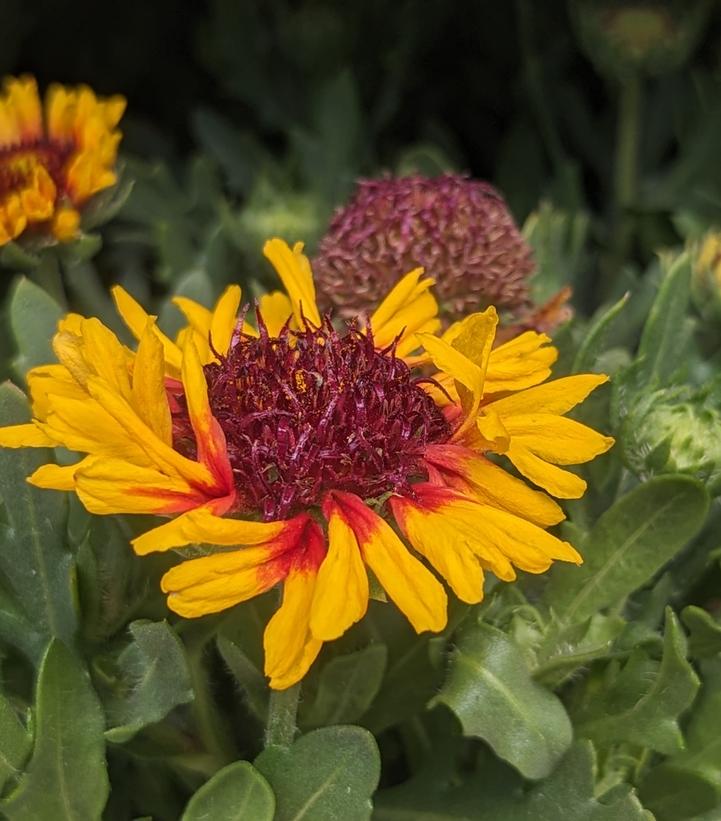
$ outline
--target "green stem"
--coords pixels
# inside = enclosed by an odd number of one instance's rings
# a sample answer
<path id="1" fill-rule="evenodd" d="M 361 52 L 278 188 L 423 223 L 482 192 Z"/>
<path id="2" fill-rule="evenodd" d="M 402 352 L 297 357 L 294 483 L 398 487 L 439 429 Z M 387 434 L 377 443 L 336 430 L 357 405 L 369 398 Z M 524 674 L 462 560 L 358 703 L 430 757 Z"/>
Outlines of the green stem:
<path id="1" fill-rule="evenodd" d="M 300 693 L 300 683 L 284 690 L 272 690 L 270 696 L 266 729 L 265 742 L 266 747 L 275 746 L 288 747 L 292 744 L 296 730 L 296 719 Z"/>
<path id="2" fill-rule="evenodd" d="M 623 84 L 620 93 L 616 143 L 616 161 L 614 183 L 615 206 L 619 216 L 623 216 L 623 212 L 635 205 L 637 195 L 639 139 L 640 135 L 641 81 L 640 75 L 632 74 Z"/>

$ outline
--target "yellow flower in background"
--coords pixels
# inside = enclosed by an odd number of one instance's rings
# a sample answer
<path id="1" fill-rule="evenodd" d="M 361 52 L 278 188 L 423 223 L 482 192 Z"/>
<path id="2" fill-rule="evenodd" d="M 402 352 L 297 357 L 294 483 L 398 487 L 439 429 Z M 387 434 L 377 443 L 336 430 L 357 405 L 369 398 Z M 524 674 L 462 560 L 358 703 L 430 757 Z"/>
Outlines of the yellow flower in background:
<path id="1" fill-rule="evenodd" d="M 139 555 L 199 543 L 218 546 L 222 550 L 177 564 L 161 580 L 170 608 L 186 618 L 218 612 L 282 584 L 282 602 L 265 631 L 266 671 L 274 688 L 286 688 L 303 677 L 325 641 L 334 640 L 363 617 L 369 602 L 369 569 L 418 632 L 445 628 L 447 595 L 434 570 L 465 603 L 482 601 L 484 570 L 511 581 L 517 569 L 540 574 L 555 560 L 581 562 L 575 548 L 545 530 L 563 519 L 563 511 L 550 496 L 578 497 L 586 486 L 579 477 L 558 466 L 581 463 L 608 449 L 614 441 L 563 415 L 607 377 L 585 374 L 545 383 L 556 355 L 546 337 L 532 332 L 493 349 L 497 317 L 493 308 L 469 317 L 440 336 L 432 282 L 419 269 L 404 276 L 367 321 L 356 320 L 340 330 L 318 312 L 310 267 L 299 244 L 292 249 L 276 238 L 264 248 L 286 289 L 261 299 L 253 326 L 246 319 L 238 286 L 230 286 L 211 310 L 186 299 L 175 300 L 189 322 L 174 341 L 163 334 L 142 307 L 120 288 L 114 291 L 117 307 L 139 343 L 135 352 L 125 347 L 97 320 L 71 315 L 62 321 L 53 346 L 60 362 L 29 372 L 33 422 L 0 429 L 0 446 L 63 446 L 85 455 L 72 467 L 42 466 L 29 480 L 40 487 L 74 490 L 91 513 L 154 513 L 171 519 L 133 540 Z M 543 491 L 530 487 L 497 463 L 506 458 Z M 426 374 L 431 360 L 439 371 L 434 379 Z"/>
<path id="2" fill-rule="evenodd" d="M 125 100 L 117 95 L 106 100 L 99 98 L 86 86 L 72 88 L 56 85 L 49 86 L 43 107 L 35 80 L 27 75 L 20 78 L 6 78 L 0 98 L 0 247 L 30 230 L 39 230 L 65 242 L 76 236 L 80 221 L 79 210 L 94 194 L 116 183 L 115 163 L 121 134 L 116 128 L 125 108 Z"/>

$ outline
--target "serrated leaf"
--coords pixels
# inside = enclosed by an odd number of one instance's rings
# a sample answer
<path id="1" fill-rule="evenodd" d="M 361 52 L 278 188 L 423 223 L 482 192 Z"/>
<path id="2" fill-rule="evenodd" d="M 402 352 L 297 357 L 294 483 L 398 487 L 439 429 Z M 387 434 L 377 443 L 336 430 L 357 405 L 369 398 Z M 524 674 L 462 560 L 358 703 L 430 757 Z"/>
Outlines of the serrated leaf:
<path id="1" fill-rule="evenodd" d="M 447 776 L 445 784 L 439 784 L 425 773 L 398 787 L 383 791 L 377 794 L 374 821 L 651 821 L 634 794 L 627 787 L 614 795 L 599 799 L 594 795 L 596 763 L 592 745 L 587 741 L 574 743 L 551 776 L 524 792 L 521 784 L 510 781 L 503 773 L 487 772 L 483 768 L 459 785 L 456 773 Z"/>
<path id="2" fill-rule="evenodd" d="M 580 715 L 575 723 L 577 732 L 599 744 L 627 741 L 669 755 L 683 749 L 683 738 L 679 725 L 679 718 L 693 701 L 699 686 L 698 677 L 686 658 L 686 641 L 675 614 L 667 609 L 663 656 L 659 666 L 651 664 L 643 651 L 633 654 L 615 679 L 599 692 L 594 692 L 584 714 Z"/>
<path id="3" fill-rule="evenodd" d="M 62 819 L 66 821 L 93 821 L 100 818 L 108 796 L 109 786 L 105 759 L 104 716 L 86 671 L 71 652 L 60 641 L 52 640 L 39 671 L 35 709 L 35 742 L 32 757 L 17 787 L 0 805 L 0 809 L 10 821 L 37 821 L 41 819 Z"/>
<path id="4" fill-rule="evenodd" d="M 238 761 L 225 767 L 219 771 L 192 796 L 182 817 L 182 821 L 260 821 L 273 821 L 275 810 L 275 798 L 267 780 L 247 761 Z"/>
<path id="5" fill-rule="evenodd" d="M 33 631 L 47 639 L 56 636 L 71 646 L 75 639 L 77 616 L 75 608 L 74 571 L 72 558 L 64 543 L 67 501 L 62 493 L 34 488 L 26 482 L 26 477 L 42 464 L 53 461 L 51 452 L 43 449 L 0 450 L 0 495 L 5 506 L 5 522 L 0 525 L 0 569 L 19 612 L 32 626 Z M 5 425 L 26 422 L 29 417 L 26 398 L 17 388 L 7 383 L 0 387 L 0 424 Z M 24 652 L 27 643 L 22 636 L 18 636 L 15 645 Z"/>
<path id="6" fill-rule="evenodd" d="M 121 743 L 128 740 L 144 726 L 160 721 L 173 709 L 192 700 L 193 692 L 182 643 L 166 622 L 134 621 L 129 627 L 133 642 L 121 653 L 117 663 L 123 676 L 126 693 L 124 697 L 115 701 L 112 706 L 112 713 L 116 726 L 106 731 L 106 737 L 110 742 Z"/>
<path id="7" fill-rule="evenodd" d="M 659 821 L 673 821 L 692 817 L 712 809 L 721 803 L 721 661 L 715 660 L 702 665 L 702 688 L 686 727 L 685 742 L 686 749 L 656 766 L 649 771 L 641 784 L 641 794 L 651 810 L 657 814 Z"/>
<path id="8" fill-rule="evenodd" d="M 55 300 L 44 290 L 23 276 L 14 288 L 9 305 L 10 324 L 18 349 L 18 354 L 14 362 L 15 371 L 23 380 L 29 368 L 55 361 L 55 357 L 52 350 L 52 339 L 56 331 L 58 322 L 64 312 Z"/>
<path id="9" fill-rule="evenodd" d="M 21 770 L 30 752 L 32 745 L 32 737 L 28 730 L 24 727 L 11 703 L 4 695 L 0 692 L 0 795 L 8 780 L 21 774 Z"/>
<path id="10" fill-rule="evenodd" d="M 380 756 L 373 736 L 361 727 L 339 726 L 315 730 L 297 739 L 290 748 L 269 747 L 256 759 L 255 766 L 266 777 L 276 797 L 276 814 L 273 821 L 339 821 L 366 821 L 371 818 L 372 806 L 371 797 L 376 789 L 380 775 Z"/>
<path id="11" fill-rule="evenodd" d="M 702 528 L 708 509 L 708 495 L 702 484 L 689 477 L 678 475 L 669 475 L 652 479 L 625 495 L 599 518 L 584 547 L 584 564 L 579 567 L 554 567 L 544 598 L 563 624 L 583 622 L 602 608 L 620 601 L 652 578 Z"/>
<path id="12" fill-rule="evenodd" d="M 358 720 L 370 706 L 381 685 L 387 662 L 387 648 L 381 644 L 374 644 L 355 652 L 334 658 L 322 668 L 315 698 L 307 711 L 301 720 L 301 726 L 310 728 L 335 724 L 351 723 Z"/>
<path id="13" fill-rule="evenodd" d="M 462 723 L 464 735 L 482 738 L 491 746 L 497 755 L 514 766 L 527 778 L 536 779 L 544 778 L 551 772 L 572 742 L 572 726 L 563 705 L 557 697 L 532 679 L 520 649 L 503 631 L 484 623 L 478 623 L 463 630 L 452 655 L 447 679 L 435 701 L 448 705 Z"/>
<path id="14" fill-rule="evenodd" d="M 645 383 L 665 384 L 681 363 L 684 350 L 680 340 L 685 328 L 686 312 L 690 295 L 690 282 L 692 262 L 690 253 L 683 253 L 676 257 L 668 267 L 643 329 L 638 351 L 639 375 Z"/>

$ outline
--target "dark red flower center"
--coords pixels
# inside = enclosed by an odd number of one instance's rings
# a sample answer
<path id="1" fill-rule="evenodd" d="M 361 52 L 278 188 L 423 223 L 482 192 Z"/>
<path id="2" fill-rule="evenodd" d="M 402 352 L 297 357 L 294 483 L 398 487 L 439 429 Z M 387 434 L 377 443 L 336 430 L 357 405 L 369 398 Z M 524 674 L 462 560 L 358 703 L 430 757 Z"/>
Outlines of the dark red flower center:
<path id="1" fill-rule="evenodd" d="M 301 332 L 285 330 L 276 338 L 269 337 L 260 320 L 260 338 L 240 336 L 220 362 L 205 366 L 211 409 L 224 431 L 242 512 L 257 511 L 267 520 L 287 517 L 319 503 L 325 491 L 332 489 L 354 492 L 365 499 L 380 496 L 389 491 L 405 491 L 413 480 L 426 476 L 420 462 L 425 445 L 447 440 L 451 429 L 436 405 L 414 379 L 407 365 L 390 350 L 378 352 L 371 338 L 352 327 L 341 334 L 326 320 L 321 328 Z M 194 451 L 194 441 L 185 413 L 175 418 L 176 446 L 185 453 Z"/>
<path id="2" fill-rule="evenodd" d="M 71 144 L 63 144 L 45 139 L 41 139 L 28 143 L 0 148 L 0 201 L 6 196 L 23 188 L 38 165 L 43 165 L 59 191 L 63 192 L 65 185 L 64 171 L 68 160 L 74 149 Z"/>

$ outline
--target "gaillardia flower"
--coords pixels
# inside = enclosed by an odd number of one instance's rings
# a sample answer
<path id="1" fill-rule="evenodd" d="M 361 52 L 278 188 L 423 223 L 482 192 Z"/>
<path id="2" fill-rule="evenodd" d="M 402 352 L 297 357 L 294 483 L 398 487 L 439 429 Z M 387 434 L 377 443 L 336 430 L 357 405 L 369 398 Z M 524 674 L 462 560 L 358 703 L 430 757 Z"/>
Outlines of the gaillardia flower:
<path id="1" fill-rule="evenodd" d="M 460 318 L 472 311 L 490 306 L 515 311 L 529 306 L 527 279 L 535 267 L 530 246 L 523 239 L 500 193 L 487 183 L 456 174 L 444 174 L 433 179 L 419 175 L 360 180 L 350 201 L 336 211 L 328 229 L 321 241 L 313 266 L 322 300 L 348 318 L 369 313 L 395 282 L 399 272 L 423 265 L 427 275 L 434 278 L 442 313 L 452 318 Z"/>
<path id="2" fill-rule="evenodd" d="M 95 194 L 117 182 L 114 168 L 121 134 L 116 128 L 125 107 L 125 100 L 118 96 L 103 100 L 96 97 L 92 90 L 84 86 L 73 89 L 53 84 L 47 91 L 44 108 L 41 104 L 35 79 L 26 76 L 19 78 L 6 78 L 0 100 L 0 247 L 31 229 L 64 241 L 75 238 L 80 222 L 79 210 Z"/>
<path id="3" fill-rule="evenodd" d="M 97 320 L 71 315 L 62 320 L 53 344 L 60 363 L 33 369 L 28 375 L 34 418 L 30 423 L 0 429 L 0 444 L 7 447 L 60 445 L 85 455 L 73 466 L 44 465 L 29 478 L 36 486 L 74 491 L 92 513 L 151 513 L 171 518 L 133 540 L 138 554 L 200 543 L 223 549 L 178 563 L 161 580 L 170 608 L 186 618 L 218 612 L 282 584 L 282 601 L 265 632 L 266 671 L 274 688 L 288 687 L 303 676 L 325 642 L 336 638 L 364 615 L 369 600 L 369 569 L 417 631 L 444 629 L 448 597 L 435 571 L 465 603 L 481 601 L 485 569 L 510 582 L 518 570 L 543 573 L 554 560 L 582 561 L 573 547 L 545 530 L 565 517 L 550 494 L 568 499 L 583 494 L 584 480 L 560 466 L 584 462 L 609 449 L 612 440 L 563 415 L 606 379 L 603 375 L 578 375 L 544 383 L 557 354 L 543 335 L 532 332 L 492 349 L 497 321 L 494 307 L 472 315 L 440 336 L 431 281 L 417 268 L 399 281 L 365 323 L 354 319 L 339 329 L 318 312 L 310 267 L 299 243 L 293 250 L 277 238 L 264 246 L 288 293 L 272 293 L 259 301 L 254 326 L 246 322 L 238 286 L 229 287 L 211 311 L 187 299 L 176 300 L 189 322 L 174 342 L 164 335 L 136 301 L 121 289 L 114 291 L 118 308 L 139 343 L 133 352 Z M 539 488 L 532 488 L 486 455 L 507 459 Z"/>

